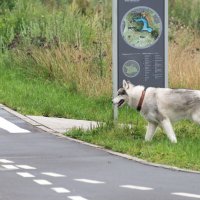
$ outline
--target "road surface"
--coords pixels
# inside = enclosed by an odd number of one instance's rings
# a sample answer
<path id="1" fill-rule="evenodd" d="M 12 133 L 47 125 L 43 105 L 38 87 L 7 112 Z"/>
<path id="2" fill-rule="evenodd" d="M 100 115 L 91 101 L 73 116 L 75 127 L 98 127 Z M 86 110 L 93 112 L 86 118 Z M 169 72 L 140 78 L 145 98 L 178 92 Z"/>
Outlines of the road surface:
<path id="1" fill-rule="evenodd" d="M 183 200 L 200 198 L 200 174 L 195 174 L 170 170 L 141 164 L 134 161 L 123 158 L 113 155 L 101 150 L 47 133 L 31 125 L 1 108 L 0 109 L 0 200 L 73 200 L 176 200 Z"/>

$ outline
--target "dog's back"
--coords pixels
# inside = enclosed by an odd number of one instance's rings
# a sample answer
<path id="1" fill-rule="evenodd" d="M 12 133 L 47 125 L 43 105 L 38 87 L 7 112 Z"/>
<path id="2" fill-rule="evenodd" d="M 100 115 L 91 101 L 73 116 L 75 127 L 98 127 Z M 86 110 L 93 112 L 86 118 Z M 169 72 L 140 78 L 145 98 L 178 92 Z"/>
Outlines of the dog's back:
<path id="1" fill-rule="evenodd" d="M 149 93 L 151 97 L 152 98 L 156 98 L 153 101 L 155 103 L 158 110 L 164 116 L 169 117 L 170 121 L 175 121 L 180 119 L 185 118 L 191 119 L 194 112 L 199 109 L 200 111 L 200 91 L 196 90 L 179 89 L 157 88 L 149 88 Z M 148 104 L 147 100 L 144 102 Z M 147 96 L 148 94 L 148 89 L 147 91 Z M 148 100 L 148 95 L 147 98 Z"/>

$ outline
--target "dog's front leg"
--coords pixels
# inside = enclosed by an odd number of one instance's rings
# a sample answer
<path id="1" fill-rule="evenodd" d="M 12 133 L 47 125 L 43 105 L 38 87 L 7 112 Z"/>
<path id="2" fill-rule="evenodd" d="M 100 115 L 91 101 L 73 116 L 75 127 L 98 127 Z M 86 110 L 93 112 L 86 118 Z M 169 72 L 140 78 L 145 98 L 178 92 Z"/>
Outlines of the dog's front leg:
<path id="1" fill-rule="evenodd" d="M 172 143 L 177 143 L 177 139 L 175 134 L 171 123 L 169 119 L 164 119 L 161 123 L 162 126 L 168 137 Z"/>
<path id="2" fill-rule="evenodd" d="M 147 131 L 145 137 L 145 141 L 151 141 L 155 133 L 156 129 L 158 125 L 150 122 L 148 124 Z"/>

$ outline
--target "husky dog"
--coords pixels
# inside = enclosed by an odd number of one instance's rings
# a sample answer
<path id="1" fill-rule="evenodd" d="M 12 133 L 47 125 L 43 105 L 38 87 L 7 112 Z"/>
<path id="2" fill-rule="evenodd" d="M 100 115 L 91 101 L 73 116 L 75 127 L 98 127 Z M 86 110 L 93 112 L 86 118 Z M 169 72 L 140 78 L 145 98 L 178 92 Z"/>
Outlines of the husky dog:
<path id="1" fill-rule="evenodd" d="M 148 122 L 147 133 L 146 131 L 145 140 L 147 141 L 151 141 L 155 133 L 157 127 L 159 126 L 163 128 L 172 143 L 177 143 L 177 139 L 171 123 L 183 119 L 187 119 L 191 120 L 200 124 L 200 91 L 196 90 L 179 89 L 159 88 L 150 87 L 145 90 L 145 86 L 135 86 L 128 81 L 123 80 L 123 87 L 118 90 L 118 95 L 113 100 L 113 104 L 119 106 L 117 107 L 122 107 L 126 103 L 131 107 L 137 109 Z"/>

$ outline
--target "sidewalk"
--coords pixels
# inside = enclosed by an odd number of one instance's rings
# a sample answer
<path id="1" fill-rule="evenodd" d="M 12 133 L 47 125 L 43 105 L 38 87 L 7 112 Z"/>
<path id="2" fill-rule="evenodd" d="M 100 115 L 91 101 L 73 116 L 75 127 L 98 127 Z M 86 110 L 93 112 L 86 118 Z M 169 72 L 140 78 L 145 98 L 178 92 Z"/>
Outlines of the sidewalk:
<path id="1" fill-rule="evenodd" d="M 63 134 L 64 133 L 74 128 L 80 128 L 86 130 L 93 129 L 91 128 L 96 128 L 98 125 L 98 123 L 93 121 L 79 120 L 70 119 L 60 118 L 49 117 L 37 116 L 26 116 L 29 118 L 34 121 L 38 123 L 55 131 L 55 132 Z"/>
<path id="2" fill-rule="evenodd" d="M 0 108 L 1 108 L 16 116 L 30 124 L 39 128 L 47 132 L 53 133 L 57 133 L 61 134 L 65 133 L 70 130 L 74 128 L 88 130 L 95 128 L 100 124 L 99 122 L 82 120 L 69 119 L 61 118 L 49 117 L 37 116 L 23 115 L 17 112 L 2 104 L 0 104 Z"/>

